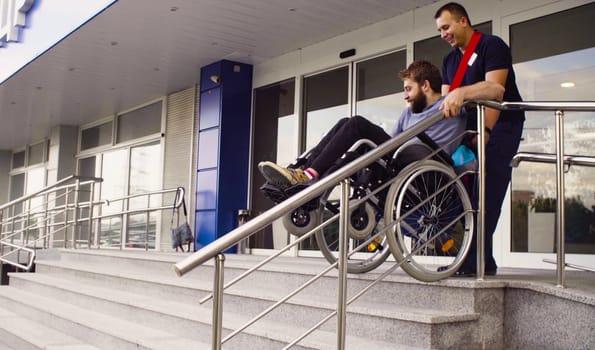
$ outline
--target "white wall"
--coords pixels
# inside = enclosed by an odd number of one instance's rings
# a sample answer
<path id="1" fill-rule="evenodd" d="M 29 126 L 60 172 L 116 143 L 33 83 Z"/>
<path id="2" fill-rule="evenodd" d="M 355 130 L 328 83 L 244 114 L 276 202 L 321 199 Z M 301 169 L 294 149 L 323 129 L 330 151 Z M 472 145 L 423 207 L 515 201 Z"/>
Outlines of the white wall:
<path id="1" fill-rule="evenodd" d="M 254 69 L 254 87 L 258 87 L 293 77 L 297 77 L 323 70 L 352 61 L 356 61 L 366 57 L 401 48 L 407 48 L 409 63 L 413 58 L 412 52 L 413 42 L 437 35 L 434 17 L 435 11 L 448 1 L 441 1 L 432 5 L 414 10 L 404 14 L 336 37 L 286 54 L 256 65 Z M 472 0 L 460 1 L 466 8 L 473 24 L 492 20 L 493 34 L 501 36 L 508 43 L 508 25 L 521 21 L 585 4 L 592 2 L 587 0 L 560 1 L 546 0 Z M 357 54 L 345 60 L 339 59 L 339 53 L 355 47 Z"/>

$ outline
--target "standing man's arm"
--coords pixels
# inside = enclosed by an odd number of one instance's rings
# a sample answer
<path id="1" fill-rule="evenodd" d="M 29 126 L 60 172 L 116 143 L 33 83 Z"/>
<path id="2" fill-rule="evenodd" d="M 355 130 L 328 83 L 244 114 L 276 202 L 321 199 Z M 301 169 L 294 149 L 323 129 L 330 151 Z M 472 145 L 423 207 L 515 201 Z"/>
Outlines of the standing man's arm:
<path id="1" fill-rule="evenodd" d="M 458 115 L 464 102 L 468 100 L 496 100 L 501 101 L 504 94 L 504 87 L 508 73 L 508 69 L 498 69 L 486 73 L 485 80 L 471 85 L 463 86 L 449 92 L 449 85 L 442 85 L 442 94 L 447 96 L 440 107 L 444 110 L 446 118 Z M 488 108 L 486 112 L 485 126 L 492 129 L 496 123 L 499 117 L 500 111 Z"/>

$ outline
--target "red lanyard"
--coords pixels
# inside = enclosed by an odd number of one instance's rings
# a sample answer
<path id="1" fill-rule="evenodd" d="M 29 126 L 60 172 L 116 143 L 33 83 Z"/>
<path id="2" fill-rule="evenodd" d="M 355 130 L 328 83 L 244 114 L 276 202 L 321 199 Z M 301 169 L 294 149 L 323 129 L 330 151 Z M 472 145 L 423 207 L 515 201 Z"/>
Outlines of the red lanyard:
<path id="1" fill-rule="evenodd" d="M 474 51 L 481 36 L 481 33 L 476 30 L 473 34 L 460 63 L 458 67 L 452 83 L 449 88 L 449 92 L 459 87 L 462 82 L 464 76 L 468 67 L 468 63 Z"/>

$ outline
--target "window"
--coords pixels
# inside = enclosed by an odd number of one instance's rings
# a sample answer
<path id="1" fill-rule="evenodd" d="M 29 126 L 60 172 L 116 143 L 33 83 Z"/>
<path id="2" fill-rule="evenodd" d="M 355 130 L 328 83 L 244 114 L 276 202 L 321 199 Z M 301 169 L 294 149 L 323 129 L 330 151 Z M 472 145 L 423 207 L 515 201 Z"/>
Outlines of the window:
<path id="1" fill-rule="evenodd" d="M 44 162 L 44 154 L 46 142 L 42 142 L 28 147 L 28 164 L 29 166 L 42 163 Z"/>
<path id="2" fill-rule="evenodd" d="M 406 68 L 406 50 L 401 50 L 396 52 L 363 61 L 356 64 L 357 79 L 356 108 L 355 114 L 363 116 L 384 128 L 387 133 L 391 132 L 402 111 L 407 107 L 405 102 L 401 94 L 403 91 L 403 84 L 398 75 L 398 72 Z"/>
<path id="3" fill-rule="evenodd" d="M 109 145 L 112 143 L 112 121 L 93 127 L 82 130 L 81 135 L 81 151 L 100 146 Z"/>
<path id="4" fill-rule="evenodd" d="M 595 13 L 595 2 L 587 5 L 516 24 L 510 27 L 510 39 L 513 59 L 513 63 L 520 63 L 590 48 L 595 47 L 595 27 L 587 24 L 591 22 Z"/>
<path id="5" fill-rule="evenodd" d="M 160 101 L 144 107 L 122 114 L 117 117 L 117 143 L 120 143 L 147 136 L 159 133 L 161 130 L 162 102 Z"/>
<path id="6" fill-rule="evenodd" d="M 262 193 L 259 188 L 265 180 L 257 169 L 257 165 L 260 161 L 271 160 L 285 165 L 291 162 L 298 155 L 298 124 L 297 117 L 294 112 L 295 94 L 295 80 L 291 79 L 256 89 L 254 93 L 254 110 L 252 172 L 252 209 L 255 215 L 270 208 L 272 203 Z M 280 221 L 275 221 L 272 230 L 266 229 L 251 238 L 250 248 L 277 248 L 274 242 L 280 242 L 279 247 L 285 246 L 288 240 L 287 232 L 280 227 Z"/>
<path id="7" fill-rule="evenodd" d="M 10 199 L 11 201 L 23 196 L 24 195 L 25 185 L 25 175 L 26 174 L 22 173 L 20 174 L 12 175 L 10 178 Z"/>
<path id="8" fill-rule="evenodd" d="M 427 60 L 441 69 L 443 59 L 452 49 L 448 43 L 446 42 L 438 35 L 430 38 L 418 41 L 414 43 L 414 60 Z M 473 26 L 477 31 L 488 34 L 492 34 L 492 27 L 491 22 L 486 22 Z"/>
<path id="9" fill-rule="evenodd" d="M 25 166 L 25 158 L 26 154 L 25 150 L 17 152 L 16 152 L 12 154 L 12 169 L 15 169 L 20 168 Z"/>
<path id="10" fill-rule="evenodd" d="M 563 101 L 592 100 L 592 92 L 595 87 L 595 67 L 593 59 L 595 55 L 595 29 L 591 26 L 583 26 L 595 16 L 595 3 L 512 25 L 510 29 L 511 45 L 517 81 L 522 97 L 528 101 Z M 549 253 L 555 252 L 555 227 L 556 193 L 555 165 L 525 162 L 513 169 L 512 186 L 512 220 L 511 251 L 516 252 Z M 592 176 L 592 167 L 572 166 L 565 175 L 566 253 L 595 254 L 595 235 L 592 230 L 595 225 L 595 182 Z M 566 112 L 564 116 L 565 142 L 565 154 L 594 156 L 595 142 L 595 112 Z M 555 121 L 553 112 L 527 112 L 520 151 L 555 153 Z M 572 83 L 570 87 L 562 87 L 561 83 Z"/>
<path id="11" fill-rule="evenodd" d="M 304 78 L 304 90 L 305 128 L 305 149 L 310 149 L 319 141 L 324 133 L 328 130 L 340 119 L 350 115 L 349 104 L 349 86 L 348 82 L 349 76 L 349 66 L 339 68 L 329 71 Z"/>
<path id="12" fill-rule="evenodd" d="M 159 142 L 154 142 L 149 144 L 133 147 L 130 151 L 130 171 L 128 189 L 129 194 L 131 195 L 155 191 L 160 188 L 160 176 L 157 176 L 161 168 L 159 162 L 157 161 L 160 157 L 160 146 Z M 145 243 L 149 249 L 155 249 L 155 242 L 158 212 L 150 212 L 152 213 L 129 214 L 127 220 L 127 225 L 126 246 L 132 248 L 145 248 Z M 154 196 L 151 198 L 154 203 L 149 203 L 146 196 L 129 199 L 128 209 L 140 209 L 155 205 L 158 197 Z"/>
<path id="13" fill-rule="evenodd" d="M 124 211 L 147 208 L 147 197 L 143 196 L 132 199 L 122 198 L 126 196 L 155 191 L 161 189 L 161 175 L 162 167 L 160 134 L 162 122 L 163 102 L 161 100 L 133 110 L 118 114 L 114 119 L 85 128 L 81 132 L 80 151 L 88 150 L 78 160 L 78 175 L 102 177 L 103 182 L 95 188 L 94 198 L 111 201 L 109 205 L 97 206 L 93 214 L 95 218 L 102 216 L 97 226 L 98 232 L 97 237 L 90 237 L 98 247 L 128 248 L 145 248 L 152 249 L 156 248 L 157 227 L 160 217 L 160 212 L 126 214 Z M 159 206 L 160 196 L 152 196 L 150 206 Z M 90 191 L 81 195 L 83 200 L 90 198 Z M 81 217 L 88 218 L 88 211 L 81 211 Z M 127 143 L 124 147 L 121 143 Z"/>
<path id="14" fill-rule="evenodd" d="M 13 152 L 12 156 L 10 176 L 10 188 L 9 199 L 13 200 L 41 189 L 46 185 L 46 170 L 44 164 L 47 160 L 47 150 L 49 143 L 48 140 L 27 146 L 24 150 Z"/>

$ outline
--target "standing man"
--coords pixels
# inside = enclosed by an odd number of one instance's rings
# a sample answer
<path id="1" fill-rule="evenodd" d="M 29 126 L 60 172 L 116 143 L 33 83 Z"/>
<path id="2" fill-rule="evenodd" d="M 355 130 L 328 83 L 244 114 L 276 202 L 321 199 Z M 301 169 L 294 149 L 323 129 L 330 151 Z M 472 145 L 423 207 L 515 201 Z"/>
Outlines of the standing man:
<path id="1" fill-rule="evenodd" d="M 458 114 L 464 101 L 483 98 L 487 82 L 493 82 L 505 87 L 503 101 L 512 102 L 523 101 L 516 85 L 510 49 L 500 37 L 479 33 L 474 30 L 465 8 L 460 4 L 452 2 L 441 7 L 434 16 L 440 36 L 454 48 L 443 60 L 442 75 L 443 79 L 442 94 L 447 96 L 441 104 L 447 118 Z M 493 236 L 501 210 L 502 205 L 511 177 L 512 169 L 510 163 L 519 146 L 524 120 L 524 111 L 500 111 L 487 108 L 485 115 L 486 162 L 485 189 L 485 221 L 484 226 L 485 240 L 485 275 L 496 275 L 497 265 L 493 256 Z M 465 262 L 455 275 L 461 276 L 474 276 L 476 272 L 476 245 L 474 242 Z M 468 119 L 468 128 L 476 129 L 476 117 L 471 115 Z"/>

